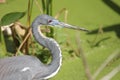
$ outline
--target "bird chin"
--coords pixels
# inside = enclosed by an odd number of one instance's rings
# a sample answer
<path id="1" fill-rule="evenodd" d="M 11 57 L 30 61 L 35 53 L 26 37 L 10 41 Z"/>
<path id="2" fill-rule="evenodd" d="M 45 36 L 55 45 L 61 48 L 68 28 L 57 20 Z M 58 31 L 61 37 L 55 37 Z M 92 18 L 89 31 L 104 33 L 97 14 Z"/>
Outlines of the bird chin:
<path id="1" fill-rule="evenodd" d="M 58 25 L 54 25 L 56 26 L 54 27 L 63 28 L 63 26 Z"/>
<path id="2" fill-rule="evenodd" d="M 47 25 L 51 27 L 63 28 L 62 26 L 58 25 Z"/>

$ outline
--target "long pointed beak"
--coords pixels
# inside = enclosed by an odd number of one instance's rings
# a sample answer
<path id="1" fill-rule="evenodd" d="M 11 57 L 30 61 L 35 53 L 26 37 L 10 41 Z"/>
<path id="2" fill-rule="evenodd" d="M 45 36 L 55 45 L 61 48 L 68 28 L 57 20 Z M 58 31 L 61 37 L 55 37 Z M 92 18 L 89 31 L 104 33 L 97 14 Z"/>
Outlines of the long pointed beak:
<path id="1" fill-rule="evenodd" d="M 59 26 L 63 26 L 63 27 L 71 29 L 84 31 L 88 32 L 90 31 L 84 28 L 79 27 L 67 24 L 68 23 L 61 22 L 60 21 Z"/>

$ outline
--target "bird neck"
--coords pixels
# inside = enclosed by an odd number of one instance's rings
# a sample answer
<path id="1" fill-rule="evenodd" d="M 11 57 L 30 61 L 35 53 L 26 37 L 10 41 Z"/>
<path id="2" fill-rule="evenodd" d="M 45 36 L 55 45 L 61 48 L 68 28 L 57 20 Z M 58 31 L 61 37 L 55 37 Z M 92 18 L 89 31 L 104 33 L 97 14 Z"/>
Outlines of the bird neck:
<path id="1" fill-rule="evenodd" d="M 46 70 L 47 69 L 46 75 L 49 75 L 44 78 L 47 79 L 54 76 L 59 70 L 61 65 L 62 59 L 61 50 L 58 44 L 54 39 L 46 37 L 42 34 L 38 26 L 42 27 L 40 26 L 42 25 L 32 24 L 32 29 L 33 35 L 38 43 L 43 46 L 49 49 L 51 53 L 52 57 L 52 59 L 51 63 L 46 66 Z"/>

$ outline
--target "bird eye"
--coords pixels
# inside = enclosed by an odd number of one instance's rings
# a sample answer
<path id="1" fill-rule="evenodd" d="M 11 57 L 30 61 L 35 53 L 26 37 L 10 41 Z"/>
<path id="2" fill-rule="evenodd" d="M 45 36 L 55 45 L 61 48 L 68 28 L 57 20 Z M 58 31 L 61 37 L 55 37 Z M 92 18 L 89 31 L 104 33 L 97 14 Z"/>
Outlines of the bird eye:
<path id="1" fill-rule="evenodd" d="M 52 20 L 49 20 L 48 23 L 52 22 Z"/>

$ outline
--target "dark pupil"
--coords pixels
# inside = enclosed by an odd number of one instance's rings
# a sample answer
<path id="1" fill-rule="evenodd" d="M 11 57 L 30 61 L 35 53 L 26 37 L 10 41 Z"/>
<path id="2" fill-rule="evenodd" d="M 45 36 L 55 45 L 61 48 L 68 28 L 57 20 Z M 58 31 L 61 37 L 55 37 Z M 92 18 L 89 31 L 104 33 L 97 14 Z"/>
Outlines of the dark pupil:
<path id="1" fill-rule="evenodd" d="M 49 23 L 53 21 L 51 20 L 48 21 Z"/>

